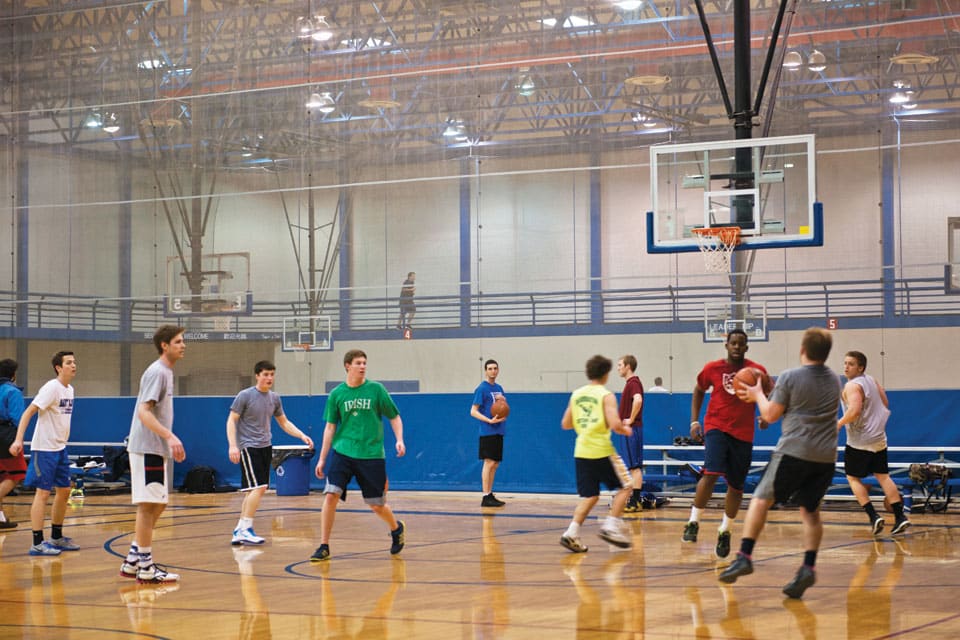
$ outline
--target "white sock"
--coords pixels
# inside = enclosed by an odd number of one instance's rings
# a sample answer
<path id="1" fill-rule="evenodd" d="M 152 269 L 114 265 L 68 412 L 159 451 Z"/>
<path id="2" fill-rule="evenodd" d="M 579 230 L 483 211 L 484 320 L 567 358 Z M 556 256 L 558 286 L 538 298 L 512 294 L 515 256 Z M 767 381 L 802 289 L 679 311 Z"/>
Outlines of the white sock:
<path id="1" fill-rule="evenodd" d="M 700 520 L 703 509 L 692 506 L 691 511 L 689 522 L 699 522 Z"/>
<path id="2" fill-rule="evenodd" d="M 734 520 L 730 518 L 725 514 L 724 515 L 721 524 L 719 528 L 718 533 L 729 531 L 734 521 Z"/>
<path id="3" fill-rule="evenodd" d="M 572 521 L 564 535 L 571 538 L 575 538 L 579 537 L 581 525 L 573 521 Z"/>
<path id="4" fill-rule="evenodd" d="M 146 568 L 153 564 L 152 553 L 152 547 L 140 547 L 138 553 L 138 560 L 140 568 Z"/>
<path id="5" fill-rule="evenodd" d="M 133 542 L 130 547 L 128 553 L 125 558 L 125 562 L 128 564 L 136 564 L 139 559 L 139 547 L 137 543 Z"/>
<path id="6" fill-rule="evenodd" d="M 610 531 L 619 531 L 622 527 L 623 520 L 612 515 L 611 516 L 607 516 L 604 528 Z"/>
<path id="7" fill-rule="evenodd" d="M 242 530 L 252 528 L 253 522 L 253 518 L 240 518 L 238 522 L 237 529 Z"/>

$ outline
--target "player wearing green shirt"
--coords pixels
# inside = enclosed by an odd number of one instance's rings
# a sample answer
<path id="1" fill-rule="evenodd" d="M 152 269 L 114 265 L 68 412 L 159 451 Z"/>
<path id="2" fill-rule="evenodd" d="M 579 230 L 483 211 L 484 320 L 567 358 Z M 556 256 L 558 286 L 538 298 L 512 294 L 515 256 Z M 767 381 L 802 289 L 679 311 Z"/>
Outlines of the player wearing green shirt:
<path id="1" fill-rule="evenodd" d="M 343 356 L 347 379 L 330 393 L 325 408 L 325 427 L 319 459 L 315 471 L 318 478 L 326 478 L 324 503 L 321 518 L 321 543 L 310 559 L 314 563 L 330 558 L 329 541 L 339 500 L 345 498 L 346 488 L 352 478 L 356 478 L 364 500 L 378 517 L 388 524 L 392 538 L 391 554 L 397 554 L 403 549 L 405 529 L 403 522 L 397 520 L 386 501 L 387 483 L 385 464 L 383 417 L 388 419 L 396 439 L 396 453 L 399 458 L 405 455 L 402 421 L 398 409 L 382 384 L 366 379 L 367 356 L 362 350 L 350 350 Z"/>

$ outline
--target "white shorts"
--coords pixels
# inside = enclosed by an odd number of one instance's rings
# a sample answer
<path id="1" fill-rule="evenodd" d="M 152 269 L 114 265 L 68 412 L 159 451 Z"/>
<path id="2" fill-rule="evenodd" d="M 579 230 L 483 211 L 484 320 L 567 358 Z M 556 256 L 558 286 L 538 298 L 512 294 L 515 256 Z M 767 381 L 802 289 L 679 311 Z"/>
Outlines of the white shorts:
<path id="1" fill-rule="evenodd" d="M 172 459 L 154 454 L 129 453 L 131 472 L 132 504 L 149 503 L 168 504 L 168 487 L 172 472 Z"/>

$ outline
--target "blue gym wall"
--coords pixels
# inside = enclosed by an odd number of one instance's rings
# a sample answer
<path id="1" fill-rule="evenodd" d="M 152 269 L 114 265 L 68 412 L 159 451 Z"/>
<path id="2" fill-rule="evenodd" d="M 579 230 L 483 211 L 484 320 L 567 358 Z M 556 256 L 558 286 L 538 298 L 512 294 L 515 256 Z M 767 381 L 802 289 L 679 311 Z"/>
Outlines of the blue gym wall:
<path id="1" fill-rule="evenodd" d="M 480 490 L 480 464 L 477 458 L 477 424 L 469 416 L 470 394 L 394 394 L 394 398 L 404 419 L 407 456 L 397 459 L 393 453 L 393 435 L 385 425 L 388 474 L 392 488 L 434 490 Z M 565 393 L 512 393 L 504 459 L 497 473 L 495 488 L 503 492 L 575 492 L 572 456 L 574 433 L 561 430 L 559 424 L 569 395 Z M 186 471 L 194 465 L 209 465 L 217 470 L 219 482 L 239 486 L 238 466 L 229 462 L 224 428 L 232 397 L 182 397 L 175 399 L 175 431 L 186 447 L 187 461 L 176 466 L 175 482 L 179 486 Z M 889 391 L 893 412 L 887 429 L 890 446 L 958 446 L 960 439 L 950 426 L 960 411 L 960 390 Z M 74 411 L 71 441 L 121 442 L 128 433 L 135 399 L 129 398 L 78 398 Z M 646 394 L 643 413 L 645 444 L 669 444 L 679 435 L 688 435 L 690 394 Z M 284 396 L 283 401 L 286 415 L 313 438 L 319 450 L 323 429 L 323 408 L 327 396 Z M 756 445 L 774 445 L 779 434 L 778 424 L 758 434 Z M 274 425 L 274 445 L 299 443 Z M 319 489 L 322 482 L 313 477 L 312 486 Z"/>

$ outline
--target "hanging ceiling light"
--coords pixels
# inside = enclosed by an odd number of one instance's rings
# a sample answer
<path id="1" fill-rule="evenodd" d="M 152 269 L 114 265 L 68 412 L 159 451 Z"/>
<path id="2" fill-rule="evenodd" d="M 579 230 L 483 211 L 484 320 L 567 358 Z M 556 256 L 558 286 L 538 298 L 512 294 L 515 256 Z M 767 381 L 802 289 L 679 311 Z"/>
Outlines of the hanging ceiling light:
<path id="1" fill-rule="evenodd" d="M 619 8 L 626 11 L 632 11 L 637 9 L 643 5 L 643 0 L 623 0 L 613 3 Z"/>
<path id="2" fill-rule="evenodd" d="M 521 68 L 519 80 L 515 86 L 515 89 L 519 95 L 526 97 L 533 95 L 536 91 L 536 85 L 533 79 L 528 72 L 528 68 Z"/>
<path id="3" fill-rule="evenodd" d="M 445 127 L 442 133 L 443 137 L 454 141 L 461 142 L 466 141 L 468 138 L 466 134 L 465 127 L 461 120 L 451 118 L 446 121 Z"/>
<path id="4" fill-rule="evenodd" d="M 83 122 L 83 127 L 93 129 L 101 128 L 103 125 L 103 120 L 101 114 L 98 112 L 92 112 L 87 115 Z"/>
<path id="5" fill-rule="evenodd" d="M 793 70 L 798 69 L 803 66 L 803 59 L 800 53 L 792 50 L 785 54 L 782 65 L 784 68 Z"/>
<path id="6" fill-rule="evenodd" d="M 818 50 L 813 50 L 810 54 L 808 60 L 808 70 L 815 72 L 819 72 L 825 70 L 826 66 L 826 59 L 823 53 Z"/>
<path id="7" fill-rule="evenodd" d="M 897 80 L 892 84 L 897 90 L 890 96 L 889 101 L 890 103 L 898 105 L 906 105 L 914 102 L 914 91 L 912 91 L 910 84 L 901 80 Z"/>
<path id="8" fill-rule="evenodd" d="M 314 40 L 320 42 L 325 42 L 333 38 L 334 34 L 324 15 L 319 15 L 314 18 L 313 23 L 314 30 L 310 37 Z"/>
<path id="9" fill-rule="evenodd" d="M 336 103 L 330 92 L 323 92 L 321 93 L 312 93 L 309 99 L 305 104 L 306 107 L 310 109 L 314 109 L 324 114 L 328 114 L 334 111 L 336 107 Z"/>
<path id="10" fill-rule="evenodd" d="M 119 119 L 116 113 L 110 112 L 103 121 L 102 130 L 105 132 L 112 134 L 117 132 L 121 129 Z"/>

